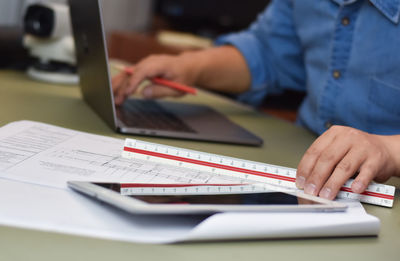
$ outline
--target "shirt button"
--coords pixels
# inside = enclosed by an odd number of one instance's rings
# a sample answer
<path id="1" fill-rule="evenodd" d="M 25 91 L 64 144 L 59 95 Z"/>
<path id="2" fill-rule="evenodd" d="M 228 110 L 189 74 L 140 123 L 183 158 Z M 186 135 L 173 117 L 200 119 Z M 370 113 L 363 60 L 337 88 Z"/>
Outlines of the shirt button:
<path id="1" fill-rule="evenodd" d="M 327 121 L 327 123 L 326 121 L 324 125 L 326 129 L 328 129 L 334 125 L 329 121 Z"/>
<path id="2" fill-rule="evenodd" d="M 340 78 L 341 76 L 341 74 L 339 70 L 334 70 L 332 74 L 332 76 L 336 79 Z"/>
<path id="3" fill-rule="evenodd" d="M 345 18 L 342 18 L 341 22 L 343 26 L 346 26 L 350 24 L 350 21 L 348 17 L 343 17 Z"/>

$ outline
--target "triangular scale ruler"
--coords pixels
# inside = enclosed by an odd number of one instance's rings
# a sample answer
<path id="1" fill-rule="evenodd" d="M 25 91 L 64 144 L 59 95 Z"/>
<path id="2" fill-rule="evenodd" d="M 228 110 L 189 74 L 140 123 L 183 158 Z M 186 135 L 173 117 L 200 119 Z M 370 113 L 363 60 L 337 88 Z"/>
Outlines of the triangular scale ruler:
<path id="1" fill-rule="evenodd" d="M 218 175 L 224 175 L 233 176 L 241 179 L 248 183 L 262 183 L 276 185 L 282 187 L 295 189 L 296 169 L 246 160 L 203 152 L 159 144 L 141 141 L 134 139 L 126 139 L 122 155 L 125 158 L 132 158 L 156 162 L 186 168 L 209 172 Z M 371 182 L 366 191 L 361 194 L 357 194 L 351 191 L 351 185 L 354 180 L 350 178 L 342 187 L 337 196 L 339 198 L 355 199 L 365 203 L 389 207 L 393 206 L 395 187 L 393 186 Z"/>

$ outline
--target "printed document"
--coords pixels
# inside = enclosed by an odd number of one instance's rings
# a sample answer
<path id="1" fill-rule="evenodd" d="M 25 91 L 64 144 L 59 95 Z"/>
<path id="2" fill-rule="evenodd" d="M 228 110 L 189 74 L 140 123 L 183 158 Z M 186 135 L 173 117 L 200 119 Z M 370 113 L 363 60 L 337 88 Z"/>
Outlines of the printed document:
<path id="1" fill-rule="evenodd" d="M 176 167 L 132 159 L 125 159 L 120 156 L 124 144 L 123 140 L 80 132 L 37 122 L 19 121 L 0 128 L 0 180 L 0 225 L 12 226 L 116 240 L 147 243 L 169 243 L 187 241 L 246 239 L 265 238 L 290 238 L 375 235 L 379 234 L 380 220 L 366 213 L 359 202 L 351 203 L 347 212 L 327 213 L 223 213 L 205 217 L 193 217 L 171 216 L 165 217 L 132 215 L 105 205 L 68 189 L 65 183 L 70 180 L 159 183 L 237 183 L 242 181 L 232 177 Z"/>
<path id="2" fill-rule="evenodd" d="M 67 188 L 66 182 L 74 180 L 105 182 L 170 183 L 240 183 L 239 179 L 227 176 L 215 176 L 210 173 L 175 167 L 141 160 L 125 159 L 121 157 L 124 141 L 119 139 L 80 132 L 45 124 L 26 121 L 12 123 L 0 128 L 0 177 L 59 188 Z"/>

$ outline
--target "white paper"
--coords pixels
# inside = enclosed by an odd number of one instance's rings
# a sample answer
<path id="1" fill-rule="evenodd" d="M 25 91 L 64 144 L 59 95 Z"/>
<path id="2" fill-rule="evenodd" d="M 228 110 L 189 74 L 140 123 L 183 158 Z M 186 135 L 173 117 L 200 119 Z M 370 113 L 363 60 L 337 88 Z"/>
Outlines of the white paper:
<path id="1" fill-rule="evenodd" d="M 347 212 L 327 213 L 226 213 L 213 215 L 203 221 L 199 218 L 176 216 L 144 216 L 132 215 L 100 203 L 92 199 L 69 190 L 59 189 L 26 183 L 0 179 L 0 224 L 4 225 L 107 239 L 143 243 L 169 243 L 189 241 L 276 238 L 297 238 L 316 237 L 349 236 L 378 235 L 380 222 L 376 217 L 366 214 L 359 202 L 354 202 Z"/>
<path id="2" fill-rule="evenodd" d="M 191 218 L 156 216 L 152 217 L 146 216 L 136 216 L 125 213 L 116 209 L 100 203 L 70 190 L 58 189 L 26 183 L 0 179 L 0 192 L 2 196 L 0 198 L 0 224 L 3 225 L 63 233 L 87 236 L 115 240 L 148 243 L 166 243 L 173 242 L 184 237 L 190 232 L 193 227 L 201 221 Z"/>
<path id="3" fill-rule="evenodd" d="M 380 222 L 378 218 L 366 214 L 360 202 L 348 202 L 349 208 L 346 212 L 324 213 L 224 213 L 212 216 L 196 227 L 191 232 L 185 239 L 190 241 L 211 240 L 247 239 L 262 238 L 295 238 L 318 237 L 355 236 L 378 235 L 380 226 Z"/>
<path id="4" fill-rule="evenodd" d="M 214 176 L 210 173 L 180 168 L 137 160 L 128 160 L 120 157 L 123 144 L 123 140 L 84 133 L 35 122 L 23 121 L 9 124 L 0 129 L 0 178 L 0 220 L 0 224 L 35 229 L 125 241 L 148 243 L 166 243 L 203 240 L 305 237 L 377 235 L 379 231 L 379 220 L 365 213 L 360 203 L 356 203 L 348 211 L 339 213 L 227 213 L 214 215 L 204 220 L 192 217 L 173 216 L 169 217 L 132 215 L 100 203 L 67 189 L 65 181 L 74 180 L 155 183 L 234 183 L 238 181 L 232 177 Z"/>
<path id="5" fill-rule="evenodd" d="M 67 188 L 66 182 L 70 181 L 125 182 L 150 183 L 237 183 L 241 180 L 230 176 L 215 175 L 206 172 L 175 167 L 166 164 L 154 163 L 137 159 L 125 159 L 121 157 L 124 140 L 75 131 L 41 123 L 26 121 L 12 123 L 0 128 L 0 177 L 59 188 Z"/>

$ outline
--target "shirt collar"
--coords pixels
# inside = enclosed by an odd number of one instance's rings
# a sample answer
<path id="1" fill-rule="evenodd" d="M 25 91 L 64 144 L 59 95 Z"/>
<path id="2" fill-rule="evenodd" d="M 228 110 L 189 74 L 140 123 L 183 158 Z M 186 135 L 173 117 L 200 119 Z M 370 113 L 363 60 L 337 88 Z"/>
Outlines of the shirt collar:
<path id="1" fill-rule="evenodd" d="M 392 22 L 397 24 L 399 22 L 400 16 L 400 0 L 369 0 L 369 2 L 373 5 L 385 16 Z M 333 1 L 340 5 L 345 5 L 353 3 L 358 0 L 331 0 Z"/>

